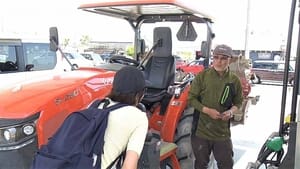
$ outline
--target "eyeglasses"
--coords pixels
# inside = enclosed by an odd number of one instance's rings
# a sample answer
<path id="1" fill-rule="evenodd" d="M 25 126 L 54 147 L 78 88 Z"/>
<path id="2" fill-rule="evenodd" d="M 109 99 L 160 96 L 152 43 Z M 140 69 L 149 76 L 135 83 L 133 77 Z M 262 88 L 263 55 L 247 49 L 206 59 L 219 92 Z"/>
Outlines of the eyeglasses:
<path id="1" fill-rule="evenodd" d="M 223 61 L 228 60 L 229 57 L 228 56 L 218 55 L 214 55 L 213 58 L 213 60 L 219 60 Z"/>

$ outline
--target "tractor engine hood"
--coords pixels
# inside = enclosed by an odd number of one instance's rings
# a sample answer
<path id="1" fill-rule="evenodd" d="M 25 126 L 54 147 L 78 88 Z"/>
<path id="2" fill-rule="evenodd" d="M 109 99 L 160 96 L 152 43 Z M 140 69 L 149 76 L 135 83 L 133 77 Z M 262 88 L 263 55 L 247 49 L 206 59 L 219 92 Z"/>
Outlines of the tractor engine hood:
<path id="1" fill-rule="evenodd" d="M 15 85 L 9 88 L 4 89 L 0 89 L 1 92 L 0 97 L 0 109 L 1 119 L 14 119 L 25 118 L 30 116 L 41 111 L 48 106 L 59 106 L 63 102 L 73 99 L 77 99 L 78 103 L 88 104 L 96 93 L 100 96 L 102 95 L 104 97 L 109 93 L 113 79 L 114 72 L 110 71 L 106 71 L 99 69 L 91 69 L 89 70 L 84 70 L 68 72 L 58 75 L 54 75 L 48 78 L 47 80 L 43 79 L 37 79 L 34 81 Z"/>

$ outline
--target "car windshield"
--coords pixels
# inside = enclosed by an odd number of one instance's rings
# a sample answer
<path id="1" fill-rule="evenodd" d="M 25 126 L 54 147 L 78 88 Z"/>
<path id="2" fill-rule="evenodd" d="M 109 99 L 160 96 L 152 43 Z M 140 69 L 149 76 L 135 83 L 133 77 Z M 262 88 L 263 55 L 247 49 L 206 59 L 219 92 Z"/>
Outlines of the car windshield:
<path id="1" fill-rule="evenodd" d="M 93 54 L 81 53 L 81 55 L 85 57 L 85 58 L 89 60 L 93 60 L 92 55 Z"/>
<path id="2" fill-rule="evenodd" d="M 92 55 L 93 60 L 99 61 L 100 62 L 104 62 L 100 55 L 95 53 L 95 54 Z"/>
<path id="3" fill-rule="evenodd" d="M 77 53 L 72 53 L 72 55 L 73 55 L 75 59 L 83 59 L 85 58 L 81 55 Z"/>
<path id="4" fill-rule="evenodd" d="M 81 55 L 77 53 L 71 53 L 65 52 L 67 53 L 64 53 L 67 58 L 70 59 L 84 59 L 84 56 Z"/>

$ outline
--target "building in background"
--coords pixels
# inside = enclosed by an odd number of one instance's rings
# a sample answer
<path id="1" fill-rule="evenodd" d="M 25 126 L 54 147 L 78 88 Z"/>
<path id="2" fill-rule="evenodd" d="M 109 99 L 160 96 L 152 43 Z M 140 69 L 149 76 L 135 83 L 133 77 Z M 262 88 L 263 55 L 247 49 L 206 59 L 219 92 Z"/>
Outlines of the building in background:
<path id="1" fill-rule="evenodd" d="M 105 53 L 109 53 L 118 54 L 123 52 L 123 54 L 125 50 L 126 52 L 127 47 L 132 46 L 133 44 L 133 42 L 126 42 L 108 41 L 90 41 L 88 49 L 85 49 L 86 53 L 88 51 L 92 51 L 96 53 L 102 54 Z"/>

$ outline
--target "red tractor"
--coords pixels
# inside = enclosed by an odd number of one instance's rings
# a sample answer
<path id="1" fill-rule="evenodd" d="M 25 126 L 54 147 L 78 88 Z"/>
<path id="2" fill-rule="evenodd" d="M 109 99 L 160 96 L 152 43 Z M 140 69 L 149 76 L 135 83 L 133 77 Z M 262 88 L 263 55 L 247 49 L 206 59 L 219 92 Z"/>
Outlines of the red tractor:
<path id="1" fill-rule="evenodd" d="M 81 68 L 77 70 L 73 67 L 71 72 L 62 72 L 57 75 L 23 84 L 7 89 L 1 89 L 1 104 L 0 109 L 1 113 L 0 124 L 0 168 L 22 168 L 27 169 L 35 151 L 51 137 L 67 115 L 76 110 L 85 108 L 95 99 L 105 97 L 111 89 L 111 85 L 115 72 L 125 65 L 137 66 L 144 74 L 146 79 L 147 91 L 142 102 L 149 117 L 149 131 L 153 132 L 153 137 L 144 144 L 146 148 L 154 143 L 154 152 L 158 152 L 158 159 L 151 161 L 147 160 L 143 161 L 144 157 L 141 158 L 141 168 L 160 168 L 152 164 L 157 163 L 161 168 L 186 169 L 192 169 L 194 158 L 190 138 L 192 133 L 194 118 L 194 109 L 187 104 L 187 98 L 191 82 L 194 76 L 189 73 L 176 72 L 175 51 L 185 51 L 189 50 L 193 53 L 200 50 L 204 60 L 204 64 L 207 68 L 209 62 L 212 40 L 214 36 L 211 29 L 212 18 L 198 9 L 199 5 L 190 4 L 185 1 L 171 0 L 118 0 L 114 1 L 104 0 L 98 3 L 82 4 L 79 9 L 90 12 L 126 20 L 133 29 L 134 33 L 134 54 L 133 59 L 121 56 L 112 56 L 109 62 L 96 68 Z M 51 29 L 50 33 L 51 45 L 51 50 L 58 50 L 58 34 L 56 29 Z M 153 41 L 146 45 L 146 37 L 152 36 Z M 184 48 L 177 42 L 182 42 L 188 46 Z M 147 156 L 146 149 L 143 155 Z M 12 163 L 11 159 L 16 159 Z M 148 51 L 144 50 L 148 47 Z"/>
<path id="2" fill-rule="evenodd" d="M 175 169 L 189 169 L 194 168 L 193 164 L 194 158 L 190 138 L 195 122 L 194 117 L 194 109 L 187 104 L 187 98 L 191 82 L 194 76 L 192 73 L 183 73 L 180 71 L 176 72 L 176 60 L 174 56 L 179 54 L 174 52 L 196 54 L 195 51 L 200 51 L 204 67 L 208 67 L 211 53 L 211 44 L 214 37 L 211 27 L 213 21 L 210 16 L 199 10 L 199 4 L 191 4 L 191 2 L 175 0 L 143 0 L 139 1 L 133 0 L 119 0 L 115 1 L 103 0 L 95 3 L 83 4 L 78 8 L 84 11 L 126 20 L 134 31 L 134 54 L 133 59 L 117 56 L 110 59 L 111 64 L 102 66 L 101 68 L 118 70 L 123 65 L 131 65 L 139 67 L 145 76 L 147 91 L 142 102 L 145 106 L 146 111 L 149 117 L 150 130 L 156 132 L 161 141 L 160 154 L 160 167 L 164 168 L 168 166 Z M 245 87 L 245 93 L 250 92 L 249 88 Z M 150 43 L 152 45 L 146 45 L 146 40 Z M 245 102 L 247 108 L 248 102 L 248 98 Z M 148 46 L 149 51 L 145 51 Z M 243 109 L 242 113 L 247 111 Z M 152 37 L 153 41 L 149 42 Z"/>
<path id="3" fill-rule="evenodd" d="M 147 91 L 142 102 L 145 106 L 149 119 L 149 129 L 160 136 L 160 155 L 159 159 L 161 168 L 168 166 L 175 169 L 189 169 L 193 168 L 194 157 L 190 139 L 192 131 L 194 109 L 187 104 L 187 98 L 191 82 L 194 76 L 189 73 L 183 74 L 180 72 L 176 72 L 176 64 L 174 56 L 176 50 L 189 50 L 194 54 L 196 50 L 200 50 L 205 59 L 204 63 L 209 63 L 211 42 L 214 36 L 211 29 L 212 18 L 199 10 L 198 5 L 189 4 L 188 2 L 175 0 L 144 0 L 140 1 L 132 0 L 124 0 L 108 1 L 100 1 L 96 3 L 84 4 L 79 7 L 79 9 L 93 13 L 115 17 L 116 18 L 125 19 L 134 30 L 134 54 L 133 59 L 117 56 L 110 59 L 111 64 L 102 66 L 102 68 L 118 70 L 123 65 L 131 65 L 139 67 L 146 77 L 146 81 Z M 177 46 L 179 42 L 188 44 L 188 48 L 183 49 Z M 150 37 L 144 39 L 153 39 L 150 45 L 146 45 L 146 41 L 141 37 Z M 196 46 L 196 49 L 189 48 Z M 156 163 L 153 160 L 149 163 Z M 145 51 L 148 46 L 149 51 Z"/>

